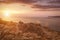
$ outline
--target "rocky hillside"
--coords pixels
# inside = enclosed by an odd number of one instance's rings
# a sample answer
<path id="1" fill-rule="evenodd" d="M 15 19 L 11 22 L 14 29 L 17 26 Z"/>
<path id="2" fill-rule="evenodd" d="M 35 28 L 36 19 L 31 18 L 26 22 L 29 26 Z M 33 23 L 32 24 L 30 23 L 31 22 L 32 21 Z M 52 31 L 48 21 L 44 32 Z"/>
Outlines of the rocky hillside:
<path id="1" fill-rule="evenodd" d="M 47 27 L 44 26 L 39 23 L 27 23 L 21 22 L 21 21 L 17 23 L 15 22 L 10 22 L 1 20 L 0 23 L 0 40 L 60 40 L 60 32 L 55 31 L 51 30 Z"/>

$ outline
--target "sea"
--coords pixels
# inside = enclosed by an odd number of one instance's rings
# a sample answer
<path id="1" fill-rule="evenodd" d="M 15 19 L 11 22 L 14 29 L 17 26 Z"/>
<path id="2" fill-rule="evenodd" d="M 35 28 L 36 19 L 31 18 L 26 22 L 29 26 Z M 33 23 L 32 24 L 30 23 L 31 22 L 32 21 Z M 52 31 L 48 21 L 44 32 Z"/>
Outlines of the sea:
<path id="1" fill-rule="evenodd" d="M 23 17 L 21 18 L 20 16 L 19 18 L 15 18 L 15 21 L 21 21 L 25 23 L 39 23 L 43 26 L 49 27 L 51 29 L 56 31 L 60 31 L 60 18 L 54 18 L 42 17 Z"/>
<path id="2" fill-rule="evenodd" d="M 43 26 L 45 26 L 51 29 L 51 30 L 60 31 L 60 18 L 53 18 L 41 17 L 43 18 L 39 17 L 33 17 L 31 18 L 20 18 L 20 21 L 22 21 L 26 23 L 31 23 L 29 22 L 34 23 L 39 23 Z"/>

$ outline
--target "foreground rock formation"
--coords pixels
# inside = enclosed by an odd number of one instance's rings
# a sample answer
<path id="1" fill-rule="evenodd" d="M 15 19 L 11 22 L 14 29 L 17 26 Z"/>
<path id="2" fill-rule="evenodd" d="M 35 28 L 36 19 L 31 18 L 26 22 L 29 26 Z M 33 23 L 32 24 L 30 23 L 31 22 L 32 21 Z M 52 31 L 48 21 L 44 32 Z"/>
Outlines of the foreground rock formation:
<path id="1" fill-rule="evenodd" d="M 47 27 L 44 26 L 39 23 L 25 23 L 20 21 L 19 23 L 13 22 L 9 22 L 1 20 L 0 25 L 0 40 L 60 40 L 60 32 L 55 31 L 51 30 Z"/>

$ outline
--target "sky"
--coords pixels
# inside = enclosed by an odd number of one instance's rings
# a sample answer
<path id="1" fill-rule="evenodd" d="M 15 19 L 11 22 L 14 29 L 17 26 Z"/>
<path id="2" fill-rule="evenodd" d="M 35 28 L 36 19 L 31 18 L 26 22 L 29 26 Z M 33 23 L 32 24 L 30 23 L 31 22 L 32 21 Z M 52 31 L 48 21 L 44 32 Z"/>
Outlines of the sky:
<path id="1" fill-rule="evenodd" d="M 0 0 L 0 18 L 1 16 L 2 15 L 6 13 L 6 11 L 10 11 L 10 14 L 16 16 L 16 15 L 21 16 L 25 17 L 23 16 L 30 17 L 40 17 L 53 16 L 60 16 L 60 0 Z"/>

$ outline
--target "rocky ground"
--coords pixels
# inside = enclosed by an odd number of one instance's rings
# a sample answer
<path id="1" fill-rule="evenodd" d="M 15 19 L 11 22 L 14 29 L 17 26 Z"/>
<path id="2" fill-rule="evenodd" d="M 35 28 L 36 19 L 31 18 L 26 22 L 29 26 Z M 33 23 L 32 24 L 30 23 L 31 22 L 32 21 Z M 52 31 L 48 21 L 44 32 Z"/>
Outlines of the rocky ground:
<path id="1" fill-rule="evenodd" d="M 27 23 L 21 22 L 21 21 L 17 23 L 15 22 L 10 22 L 4 21 L 0 19 L 0 40 L 60 40 L 60 32 L 52 30 L 51 30 L 47 27 L 43 26 L 39 23 Z"/>

